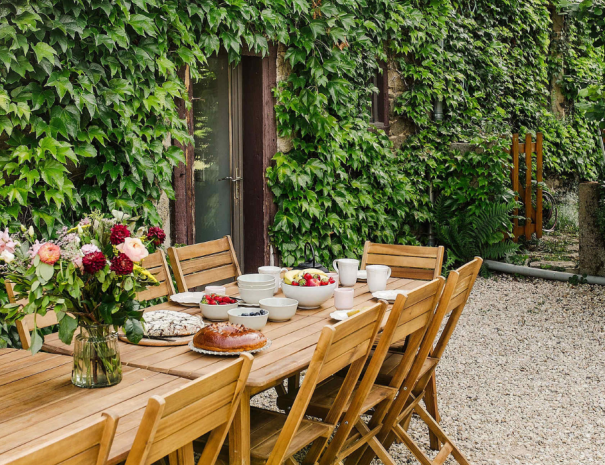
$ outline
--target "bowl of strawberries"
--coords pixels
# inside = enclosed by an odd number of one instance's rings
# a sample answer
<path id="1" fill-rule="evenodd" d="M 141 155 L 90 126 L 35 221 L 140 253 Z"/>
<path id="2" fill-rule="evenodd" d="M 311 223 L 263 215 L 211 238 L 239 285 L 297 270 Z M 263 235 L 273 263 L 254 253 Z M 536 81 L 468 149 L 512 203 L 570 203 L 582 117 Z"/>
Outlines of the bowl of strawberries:
<path id="1" fill-rule="evenodd" d="M 292 270 L 286 273 L 282 287 L 283 292 L 286 297 L 299 301 L 298 309 L 310 309 L 317 308 L 332 297 L 337 286 L 337 284 L 333 278 L 327 276 L 325 272 L 315 269 L 307 269 L 305 270 Z"/>
<path id="2" fill-rule="evenodd" d="M 225 321 L 229 320 L 228 310 L 238 308 L 238 300 L 228 296 L 215 294 L 205 294 L 200 303 L 200 306 L 203 317 L 213 321 Z"/>

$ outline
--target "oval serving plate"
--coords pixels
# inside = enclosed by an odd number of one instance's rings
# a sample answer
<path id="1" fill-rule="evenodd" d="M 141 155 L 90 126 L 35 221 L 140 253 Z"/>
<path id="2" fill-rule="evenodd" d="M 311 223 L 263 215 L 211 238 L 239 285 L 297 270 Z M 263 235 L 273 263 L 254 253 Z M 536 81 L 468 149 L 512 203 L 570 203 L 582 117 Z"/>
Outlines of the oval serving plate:
<path id="1" fill-rule="evenodd" d="M 271 346 L 272 342 L 269 338 L 266 343 L 263 347 L 258 349 L 247 351 L 243 350 L 234 352 L 219 352 L 206 350 L 197 348 L 193 345 L 193 341 L 189 342 L 188 347 L 194 352 L 206 355 L 223 356 L 238 356 L 242 353 L 246 352 L 252 354 L 258 353 L 267 349 Z"/>

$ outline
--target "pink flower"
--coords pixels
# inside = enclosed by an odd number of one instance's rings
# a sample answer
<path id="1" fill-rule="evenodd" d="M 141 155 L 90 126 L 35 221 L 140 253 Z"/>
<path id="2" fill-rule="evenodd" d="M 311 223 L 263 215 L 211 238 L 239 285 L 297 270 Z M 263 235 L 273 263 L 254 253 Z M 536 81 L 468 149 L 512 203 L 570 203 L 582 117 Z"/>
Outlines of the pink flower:
<path id="1" fill-rule="evenodd" d="M 32 259 L 38 254 L 39 250 L 45 243 L 43 243 L 41 244 L 37 239 L 34 244 L 33 244 L 28 252 L 29 254 Z"/>
<path id="2" fill-rule="evenodd" d="M 80 269 L 83 269 L 83 261 L 82 263 L 83 256 L 79 255 L 74 258 L 73 257 L 72 264 L 73 262 L 75 266 Z"/>
<path id="3" fill-rule="evenodd" d="M 148 251 L 139 238 L 133 238 L 129 237 L 125 238 L 124 242 L 116 246 L 116 247 L 120 252 L 125 254 L 132 262 L 139 262 L 143 259 L 149 255 Z"/>
<path id="4" fill-rule="evenodd" d="M 7 227 L 4 232 L 0 231 L 0 254 L 6 250 L 8 253 L 13 254 L 15 250 L 16 244 L 12 239 L 8 231 Z"/>
<path id="5" fill-rule="evenodd" d="M 83 255 L 87 255 L 87 254 L 96 252 L 100 252 L 100 250 L 96 245 L 92 244 L 86 244 L 81 247 L 81 251 Z"/>

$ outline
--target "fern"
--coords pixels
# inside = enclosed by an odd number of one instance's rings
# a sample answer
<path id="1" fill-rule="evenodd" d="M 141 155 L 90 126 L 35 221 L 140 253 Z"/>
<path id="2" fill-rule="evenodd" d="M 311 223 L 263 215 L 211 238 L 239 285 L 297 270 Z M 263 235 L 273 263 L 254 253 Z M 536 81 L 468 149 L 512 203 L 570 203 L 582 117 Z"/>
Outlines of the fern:
<path id="1" fill-rule="evenodd" d="M 511 228 L 511 215 L 516 203 L 483 203 L 474 213 L 454 211 L 441 196 L 437 202 L 435 208 L 436 229 L 438 238 L 448 249 L 448 260 L 465 263 L 477 256 L 487 259 L 496 260 L 517 251 L 519 245 L 507 239 L 505 233 Z"/>

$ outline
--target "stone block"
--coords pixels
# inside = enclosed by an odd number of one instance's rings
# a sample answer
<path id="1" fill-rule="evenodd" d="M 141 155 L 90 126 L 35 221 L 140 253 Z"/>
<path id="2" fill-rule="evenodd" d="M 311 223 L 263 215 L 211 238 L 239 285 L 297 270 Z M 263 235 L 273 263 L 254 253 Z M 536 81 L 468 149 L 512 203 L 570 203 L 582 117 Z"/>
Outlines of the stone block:
<path id="1" fill-rule="evenodd" d="M 579 184 L 579 263 L 580 273 L 595 276 L 605 276 L 605 241 L 597 224 L 596 215 L 601 189 L 599 183 L 595 182 L 588 182 Z"/>

